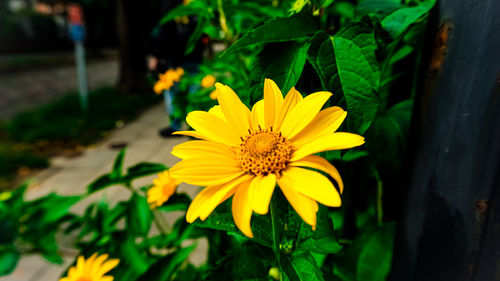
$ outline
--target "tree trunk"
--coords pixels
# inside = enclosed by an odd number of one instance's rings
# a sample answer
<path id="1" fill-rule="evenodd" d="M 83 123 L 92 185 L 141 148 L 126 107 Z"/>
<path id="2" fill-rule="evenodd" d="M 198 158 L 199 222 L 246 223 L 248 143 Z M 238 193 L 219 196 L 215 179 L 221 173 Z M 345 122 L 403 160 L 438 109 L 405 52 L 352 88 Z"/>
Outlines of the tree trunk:
<path id="1" fill-rule="evenodd" d="M 488 0 L 440 0 L 436 12 L 435 26 L 441 23 L 439 31 L 435 33 L 436 42 L 421 94 L 416 100 L 413 129 L 419 137 L 414 149 L 414 163 L 410 188 L 407 195 L 405 216 L 398 228 L 392 271 L 389 280 L 426 281 L 481 281 L 500 280 L 500 55 L 500 1 Z"/>
<path id="2" fill-rule="evenodd" d="M 130 93 L 141 93 L 150 91 L 146 81 L 146 71 L 147 71 L 145 58 L 147 49 L 146 44 L 150 31 L 147 26 L 148 12 L 148 8 L 147 1 L 117 0 L 117 30 L 120 53 L 120 60 L 119 73 L 118 88 L 123 91 Z"/>

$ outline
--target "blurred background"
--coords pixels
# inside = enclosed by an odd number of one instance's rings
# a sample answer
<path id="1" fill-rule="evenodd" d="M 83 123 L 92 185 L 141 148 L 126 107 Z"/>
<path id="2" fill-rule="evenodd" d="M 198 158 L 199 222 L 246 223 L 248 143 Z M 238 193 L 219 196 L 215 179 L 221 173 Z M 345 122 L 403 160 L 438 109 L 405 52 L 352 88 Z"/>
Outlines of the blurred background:
<path id="1" fill-rule="evenodd" d="M 190 24 L 180 26 L 174 22 L 155 28 L 162 15 L 172 7 L 183 2 L 154 0 L 143 1 L 87 0 L 77 1 L 47 0 L 1 0 L 0 5 L 0 190 L 12 188 L 39 169 L 49 167 L 48 157 L 59 155 L 78 155 L 84 147 L 104 138 L 109 130 L 123 126 L 125 122 L 132 120 L 138 113 L 160 100 L 152 94 L 151 85 L 157 71 L 164 71 L 167 67 L 179 65 L 184 53 L 185 43 L 192 29 Z M 84 61 L 83 77 L 78 78 L 76 63 L 76 41 L 83 45 Z M 82 114 L 78 92 L 79 82 L 83 83 L 88 93 L 89 112 Z M 202 52 L 197 49 L 187 59 L 199 60 Z M 176 44 L 169 44 L 165 38 L 171 39 Z M 81 29 L 73 29 L 76 24 Z"/>

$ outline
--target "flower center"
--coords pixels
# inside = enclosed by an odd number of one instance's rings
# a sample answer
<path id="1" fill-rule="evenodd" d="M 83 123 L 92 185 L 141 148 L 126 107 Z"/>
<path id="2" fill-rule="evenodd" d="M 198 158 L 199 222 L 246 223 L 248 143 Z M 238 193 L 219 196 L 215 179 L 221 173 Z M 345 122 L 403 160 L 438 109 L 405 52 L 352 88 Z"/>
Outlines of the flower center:
<path id="1" fill-rule="evenodd" d="M 244 171 L 250 174 L 259 176 L 266 175 L 270 173 L 274 173 L 278 175 L 285 169 L 290 158 L 293 152 L 293 147 L 290 141 L 288 140 L 279 133 L 274 132 L 270 129 L 251 131 L 249 135 L 243 138 L 237 156 L 241 166 Z"/>
<path id="2" fill-rule="evenodd" d="M 93 279 L 89 277 L 80 277 L 80 278 L 76 280 L 78 281 L 92 281 Z"/>

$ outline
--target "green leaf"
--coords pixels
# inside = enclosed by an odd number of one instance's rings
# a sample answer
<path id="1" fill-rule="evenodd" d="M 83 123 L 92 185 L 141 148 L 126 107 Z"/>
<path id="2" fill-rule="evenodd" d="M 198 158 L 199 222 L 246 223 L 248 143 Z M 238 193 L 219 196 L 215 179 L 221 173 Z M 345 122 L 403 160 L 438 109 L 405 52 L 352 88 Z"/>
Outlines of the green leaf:
<path id="1" fill-rule="evenodd" d="M 232 234 L 245 237 L 236 226 L 233 219 L 231 211 L 231 201 L 226 201 L 215 209 L 204 221 L 196 220 L 193 224 L 199 227 L 226 231 L 230 234 Z M 271 223 L 268 216 L 254 215 L 253 214 L 251 222 L 252 231 L 254 235 L 253 241 L 254 241 L 268 247 L 272 247 L 272 234 L 269 230 L 271 229 Z"/>
<path id="2" fill-rule="evenodd" d="M 123 162 L 126 150 L 126 148 L 123 148 L 118 154 L 115 159 L 110 176 L 111 179 L 115 180 L 120 178 L 122 174 L 123 166 Z"/>
<path id="3" fill-rule="evenodd" d="M 360 150 L 350 149 L 342 156 L 342 161 L 347 162 L 355 161 L 355 160 L 368 156 L 368 152 L 364 150 Z"/>
<path id="4" fill-rule="evenodd" d="M 292 5 L 290 9 L 289 8 L 289 13 L 291 14 L 295 14 L 301 12 L 305 5 L 306 5 L 310 3 L 310 0 L 295 0 Z"/>
<path id="5" fill-rule="evenodd" d="M 318 31 L 310 41 L 310 46 L 308 50 L 308 58 L 307 56 L 308 61 L 313 67 L 316 71 L 322 83 L 324 88 L 328 88 L 328 79 L 329 75 L 333 75 L 336 70 L 334 68 L 327 72 L 323 72 L 320 64 L 323 66 L 322 61 L 318 60 L 318 55 L 320 48 L 323 43 L 329 39 L 329 35 L 323 31 Z M 326 56 L 329 57 L 331 56 Z"/>
<path id="6" fill-rule="evenodd" d="M 54 193 L 52 193 L 42 200 L 43 201 L 36 200 L 36 204 L 39 209 L 39 212 L 43 213 L 41 221 L 42 224 L 46 224 L 53 223 L 59 220 L 68 214 L 68 209 L 82 198 L 79 196 L 71 196 L 67 197 L 59 196 Z"/>
<path id="7" fill-rule="evenodd" d="M 307 58 L 307 52 L 309 47 L 308 43 L 295 42 L 293 43 L 280 43 L 280 47 L 273 44 L 266 46 L 258 57 L 259 69 L 254 71 L 258 74 L 260 82 L 264 78 L 269 78 L 276 82 L 276 83 L 285 96 L 291 88 L 295 86 L 301 75 Z"/>
<path id="8" fill-rule="evenodd" d="M 157 163 L 149 163 L 143 162 L 130 167 L 127 169 L 127 173 L 124 177 L 127 181 L 131 181 L 134 179 L 145 176 L 161 172 L 167 170 L 167 168 L 165 165 Z"/>
<path id="9" fill-rule="evenodd" d="M 367 140 L 367 149 L 372 152 L 376 151 L 378 153 L 371 153 L 381 165 L 396 168 L 401 166 L 401 162 L 406 151 L 407 139 L 409 132 L 413 103 L 412 99 L 408 99 L 395 105 L 384 113 L 377 117 L 371 128 L 366 132 Z"/>
<path id="10" fill-rule="evenodd" d="M 405 7 L 397 10 L 392 13 L 384 18 L 381 22 L 382 27 L 386 30 L 391 34 L 393 38 L 399 37 L 411 24 L 415 23 L 419 19 L 424 16 L 433 8 L 437 0 L 426 0 L 421 2 L 416 6 L 409 7 Z"/>
<path id="11" fill-rule="evenodd" d="M 11 247 L 7 248 L 3 248 L 0 252 L 0 276 L 8 275 L 9 274 L 13 272 L 17 265 L 20 256 L 19 252 L 14 248 L 16 247 Z"/>
<path id="12" fill-rule="evenodd" d="M 319 238 L 318 239 L 310 238 L 301 243 L 298 249 L 301 250 L 307 250 L 318 253 L 325 254 L 335 254 L 342 250 L 342 245 L 338 242 L 336 238 L 331 236 Z"/>
<path id="13" fill-rule="evenodd" d="M 125 240 L 120 243 L 118 248 L 120 252 L 120 262 L 119 267 L 125 267 L 140 275 L 147 271 L 151 263 L 150 259 L 147 259 L 142 255 L 138 246 L 135 242 L 131 236 L 126 236 Z M 124 280 L 123 278 L 118 280 Z"/>
<path id="14" fill-rule="evenodd" d="M 143 274 L 136 281 L 161 281 L 170 280 L 184 261 L 188 258 L 189 254 L 196 248 L 196 244 L 181 249 L 162 258 L 157 261 Z"/>
<path id="15" fill-rule="evenodd" d="M 400 0 L 364 0 L 359 3 L 356 7 L 354 12 L 357 19 L 360 19 L 365 16 L 371 14 L 375 14 L 379 15 L 383 17 L 402 7 L 403 7 Z"/>
<path id="16" fill-rule="evenodd" d="M 224 54 L 259 45 L 275 42 L 281 42 L 301 40 L 307 39 L 315 33 L 318 27 L 313 17 L 297 14 L 287 18 L 279 18 L 271 20 L 256 28 L 248 32 L 226 50 Z"/>
<path id="17" fill-rule="evenodd" d="M 303 251 L 298 251 L 289 256 L 285 256 L 283 261 L 282 268 L 284 272 L 290 281 L 302 281 L 315 280 L 319 281 L 324 280 L 323 275 L 316 262 L 309 252 Z"/>
<path id="18" fill-rule="evenodd" d="M 100 190 L 106 187 L 117 184 L 122 182 L 121 179 L 113 179 L 110 174 L 106 174 L 101 176 L 88 185 L 87 190 L 88 193 L 92 193 L 96 191 Z"/>
<path id="19" fill-rule="evenodd" d="M 375 232 L 370 235 L 359 256 L 359 259 L 357 265 L 357 280 L 384 281 L 389 273 L 391 266 L 395 223 L 385 223 L 384 225 L 378 228 Z"/>
<path id="20" fill-rule="evenodd" d="M 380 75 L 376 65 L 374 65 L 371 59 L 365 55 L 367 53 L 374 58 L 375 54 L 376 45 L 374 41 L 366 41 L 362 39 L 357 43 L 351 40 L 340 37 L 333 37 L 323 43 L 320 48 L 317 60 L 321 70 L 324 73 L 333 73 L 328 83 L 332 88 L 335 83 L 334 81 L 337 75 L 340 82 L 340 86 L 345 98 L 347 109 L 351 116 L 348 121 L 352 130 L 363 133 L 367 130 L 375 118 L 378 108 L 379 102 L 379 98 L 376 93 L 379 83 Z"/>
<path id="21" fill-rule="evenodd" d="M 145 197 L 137 194 L 133 194 L 130 202 L 130 206 L 128 210 L 127 222 L 128 228 L 131 232 L 135 234 L 140 236 L 144 236 L 148 233 L 151 226 L 152 220 L 152 213 L 150 209 L 149 205 Z"/>
<path id="22" fill-rule="evenodd" d="M 187 211 L 188 206 L 191 204 L 191 200 L 189 196 L 187 194 L 181 193 L 183 194 L 178 194 L 176 193 L 167 200 L 162 206 L 157 208 L 157 209 L 165 212 L 176 211 Z"/>

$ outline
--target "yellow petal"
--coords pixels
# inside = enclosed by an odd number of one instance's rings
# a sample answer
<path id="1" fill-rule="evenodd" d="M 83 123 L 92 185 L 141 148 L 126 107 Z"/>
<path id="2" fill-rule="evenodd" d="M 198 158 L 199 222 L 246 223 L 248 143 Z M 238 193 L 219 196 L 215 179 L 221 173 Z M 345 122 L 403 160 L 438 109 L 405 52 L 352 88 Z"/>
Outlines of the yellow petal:
<path id="1" fill-rule="evenodd" d="M 232 210 L 233 218 L 237 227 L 248 237 L 253 238 L 253 234 L 251 229 L 252 201 L 250 195 L 250 191 L 249 187 L 250 181 L 246 181 L 248 182 L 244 182 L 238 186 L 235 194 L 232 201 Z"/>
<path id="2" fill-rule="evenodd" d="M 195 131 L 177 131 L 172 134 L 177 135 L 183 135 L 193 137 L 195 138 L 209 140 L 206 137 L 202 135 Z"/>
<path id="3" fill-rule="evenodd" d="M 202 220 L 206 219 L 214 209 L 228 198 L 233 195 L 236 190 L 237 186 L 242 182 L 251 180 L 251 176 L 246 174 L 226 184 L 211 186 L 204 188 L 194 199 L 187 210 L 186 217 L 187 222 L 191 223 L 195 221 L 198 217 Z"/>
<path id="4" fill-rule="evenodd" d="M 305 222 L 315 228 L 317 220 L 316 214 L 318 210 L 318 206 L 316 202 L 308 197 L 294 190 L 294 188 L 287 186 L 287 183 L 280 182 L 279 184 L 281 189 L 283 193 L 294 209 Z"/>
<path id="5" fill-rule="evenodd" d="M 100 277 L 101 276 L 105 274 L 111 270 L 119 264 L 119 259 L 111 259 L 107 261 L 101 266 L 101 267 L 98 273 Z"/>
<path id="6" fill-rule="evenodd" d="M 283 103 L 283 96 L 280 90 L 274 81 L 270 79 L 265 79 L 264 84 L 264 94 L 265 124 L 265 128 L 269 128 L 274 125 L 276 117 L 279 113 Z"/>
<path id="7" fill-rule="evenodd" d="M 315 118 L 299 133 L 292 139 L 295 147 L 300 147 L 323 135 L 334 133 L 339 127 L 344 120 L 347 114 L 342 108 L 335 106 L 324 109 L 319 112 Z"/>
<path id="8" fill-rule="evenodd" d="M 275 130 L 275 131 L 279 131 L 281 127 L 283 121 L 285 117 L 299 102 L 303 100 L 303 98 L 301 94 L 293 87 L 292 87 L 286 96 L 283 103 L 278 116 L 275 120 L 274 126 Z"/>
<path id="9" fill-rule="evenodd" d="M 265 128 L 265 117 L 264 110 L 265 112 L 264 105 L 264 100 L 260 100 L 254 104 L 251 114 L 252 124 L 252 129 L 257 130 L 260 128 Z"/>
<path id="10" fill-rule="evenodd" d="M 230 124 L 219 118 L 213 114 L 207 112 L 201 111 L 193 111 L 188 114 L 186 119 L 187 123 L 201 135 L 205 138 L 212 141 L 217 142 L 223 143 L 227 145 L 234 146 L 239 145 L 241 141 L 240 137 Z"/>
<path id="11" fill-rule="evenodd" d="M 276 183 L 276 176 L 273 174 L 268 174 L 270 175 L 259 177 L 255 177 L 250 186 L 252 196 L 253 210 L 257 213 L 262 215 L 267 214 L 269 207 L 270 202 Z"/>
<path id="12" fill-rule="evenodd" d="M 284 136 L 290 139 L 300 132 L 303 129 L 312 121 L 321 109 L 324 104 L 332 94 L 328 92 L 318 92 L 309 95 L 297 104 L 285 117 L 280 130 Z"/>
<path id="13" fill-rule="evenodd" d="M 229 162 L 224 158 L 205 159 L 201 160 L 197 159 L 186 159 L 174 165 L 170 170 L 171 176 L 175 179 L 181 182 L 184 182 L 195 185 L 206 186 L 216 185 L 228 182 L 231 180 L 236 178 L 244 173 L 239 166 L 239 162 Z"/>
<path id="14" fill-rule="evenodd" d="M 309 155 L 324 151 L 333 150 L 337 150 L 350 148 L 362 145 L 364 143 L 364 139 L 362 136 L 355 134 L 343 132 L 339 132 L 331 134 L 325 135 L 315 139 L 299 148 L 294 152 L 292 156 L 291 161 L 296 161 L 301 159 Z"/>
<path id="15" fill-rule="evenodd" d="M 89 271 L 89 275 L 92 276 L 97 276 L 95 275 L 99 272 L 99 268 L 100 270 L 102 263 L 110 256 L 107 254 L 103 254 L 96 258 L 93 264 L 91 269 Z M 103 275 L 99 276 L 100 277 Z"/>
<path id="16" fill-rule="evenodd" d="M 214 154 L 220 156 L 235 159 L 236 157 L 235 153 L 226 145 L 219 143 L 208 141 L 198 140 L 195 140 L 182 143 L 173 147 L 171 154 L 177 157 L 182 159 L 193 158 L 200 158 L 200 154 L 205 154 L 201 157 L 209 157 Z"/>
<path id="17" fill-rule="evenodd" d="M 284 171 L 282 175 L 278 180 L 278 184 L 293 188 L 294 190 L 303 194 L 320 203 L 328 206 L 337 207 L 341 205 L 341 200 L 339 194 L 331 182 L 324 176 L 317 172 L 311 170 L 295 167 L 290 167 Z"/>
<path id="18" fill-rule="evenodd" d="M 215 115 L 223 120 L 227 122 L 227 120 L 222 111 L 221 107 L 218 105 L 216 105 L 212 107 L 208 112 Z"/>
<path id="19" fill-rule="evenodd" d="M 75 269 L 75 274 L 80 275 L 82 275 L 84 271 L 86 262 L 83 256 L 79 256 L 77 259 L 76 270 Z"/>
<path id="20" fill-rule="evenodd" d="M 216 83 L 215 86 L 219 92 L 217 98 L 220 105 L 223 113 L 226 118 L 230 124 L 234 125 L 234 128 L 238 131 L 240 136 L 244 136 L 248 133 L 248 129 L 250 129 L 250 111 L 241 101 L 234 91 L 229 87 L 220 83 Z"/>
<path id="21" fill-rule="evenodd" d="M 105 277 L 100 277 L 102 278 L 98 281 L 113 281 L 114 279 L 114 277 L 112 276 L 103 276 Z"/>
<path id="22" fill-rule="evenodd" d="M 338 183 L 340 192 L 342 193 L 344 188 L 343 182 L 339 173 L 338 170 L 325 159 L 319 156 L 315 155 L 310 155 L 305 157 L 300 160 L 292 162 L 288 165 L 293 166 L 297 166 L 308 167 L 320 170 L 328 174 Z"/>

